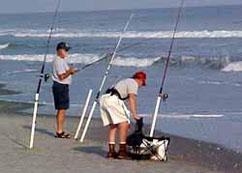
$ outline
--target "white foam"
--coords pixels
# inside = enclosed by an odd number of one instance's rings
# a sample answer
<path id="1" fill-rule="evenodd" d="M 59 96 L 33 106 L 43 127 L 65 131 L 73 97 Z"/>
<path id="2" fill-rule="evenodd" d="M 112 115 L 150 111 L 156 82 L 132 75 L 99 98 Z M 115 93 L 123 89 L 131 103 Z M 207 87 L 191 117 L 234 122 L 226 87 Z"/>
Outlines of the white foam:
<path id="1" fill-rule="evenodd" d="M 226 66 L 223 64 L 228 64 L 230 65 L 221 70 L 225 71 L 231 71 L 235 70 L 240 71 L 242 70 L 242 62 L 238 63 L 240 64 L 233 65 L 234 63 L 229 64 L 229 58 L 228 57 L 222 58 L 221 57 L 215 58 L 197 57 L 187 56 L 184 56 L 180 57 L 176 57 L 172 58 L 171 63 L 178 64 L 186 64 L 195 63 L 203 65 L 211 65 L 211 67 L 216 68 L 216 69 L 221 67 L 222 66 Z M 151 66 L 155 63 L 159 62 L 162 63 L 167 58 L 163 57 L 142 57 L 144 58 L 136 57 L 125 57 L 119 56 L 114 59 L 113 65 L 120 66 L 131 67 L 129 66 L 138 67 L 146 67 Z M 88 64 L 92 62 L 96 61 L 103 57 L 105 55 L 93 54 L 84 54 L 76 53 L 74 54 L 70 54 L 70 58 L 69 59 L 70 63 L 73 63 Z M 0 55 L 0 60 L 5 60 L 26 61 L 43 61 L 44 55 L 42 54 L 36 54 L 32 55 L 26 54 L 22 54 L 24 55 Z M 47 56 L 47 62 L 52 62 L 52 61 L 55 56 L 54 54 L 51 54 Z M 207 83 L 207 81 L 203 81 L 200 83 Z M 220 84 L 216 82 L 214 83 L 210 83 L 213 84 Z M 236 66 L 236 69 L 235 68 L 234 66 Z M 230 67 L 231 64 L 232 67 Z"/>
<path id="2" fill-rule="evenodd" d="M 242 61 L 236 61 L 238 62 L 234 62 L 230 63 L 221 70 L 224 72 L 241 72 L 242 70 Z"/>
<path id="3" fill-rule="evenodd" d="M 175 113 L 177 114 L 159 114 L 158 117 L 163 118 L 178 119 L 183 119 L 198 118 L 221 118 L 225 116 L 221 114 L 179 114 Z M 152 117 L 152 115 L 146 114 L 140 114 L 140 116 L 145 117 Z"/>
<path id="4" fill-rule="evenodd" d="M 231 38 L 233 37 L 238 38 L 242 38 L 242 31 L 240 30 L 215 30 L 213 31 L 203 30 L 201 31 L 183 31 L 177 32 L 176 37 L 177 38 Z M 90 32 L 91 31 L 83 31 L 74 29 L 70 30 L 60 29 L 51 36 L 53 37 L 71 38 L 92 37 L 97 37 L 114 38 L 119 37 L 121 33 L 119 32 L 94 31 Z M 158 31 L 146 32 L 130 31 L 123 34 L 124 39 L 125 38 L 171 38 L 172 34 L 172 31 Z M 0 35 L 2 36 L 7 35 L 11 35 L 17 37 L 48 37 L 49 34 L 48 31 L 42 30 L 21 30 L 18 29 L 14 30 L 0 30 Z"/>
<path id="5" fill-rule="evenodd" d="M 223 82 L 219 81 L 200 81 L 197 83 L 204 84 L 217 85 L 225 84 Z"/>
<path id="6" fill-rule="evenodd" d="M 0 59 L 3 60 L 8 60 L 25 61 L 43 61 L 44 56 L 43 54 L 35 55 L 28 54 L 24 54 L 22 55 L 0 55 Z M 69 59 L 70 63 L 80 63 L 87 64 L 93 61 L 95 61 L 99 59 L 100 57 L 98 55 L 94 54 L 71 54 Z M 49 54 L 47 57 L 46 61 L 48 62 L 52 62 L 56 55 L 53 54 Z"/>
<path id="7" fill-rule="evenodd" d="M 190 117 L 199 118 L 220 118 L 224 116 L 225 115 L 219 114 L 213 114 L 215 115 L 210 114 L 206 115 L 207 114 L 195 114 Z"/>
<path id="8" fill-rule="evenodd" d="M 181 61 L 186 62 L 193 62 L 197 60 L 197 58 L 193 56 L 182 56 L 181 59 Z"/>
<path id="9" fill-rule="evenodd" d="M 199 84 L 203 84 L 214 85 L 228 85 L 237 87 L 241 87 L 242 86 L 241 83 L 226 82 L 224 81 L 225 82 L 219 81 L 210 81 L 206 80 L 208 81 L 204 80 L 206 81 L 198 81 Z"/>
<path id="10" fill-rule="evenodd" d="M 25 54 L 21 55 L 0 55 L 0 59 L 3 60 L 8 60 L 23 61 L 43 61 L 43 59 L 44 55 L 30 55 Z M 51 55 L 47 57 L 47 62 L 50 62 L 52 59 L 53 58 L 52 55 Z"/>
<path id="11" fill-rule="evenodd" d="M 8 43 L 0 45 L 0 50 L 3 49 L 7 49 L 5 48 L 9 47 L 10 43 Z"/>
<path id="12" fill-rule="evenodd" d="M 154 58 L 133 58 L 135 57 L 128 58 L 118 57 L 115 59 L 113 64 L 119 66 L 128 66 L 141 67 L 145 67 L 153 65 L 153 64 L 161 59 L 160 57 Z"/>
<path id="13" fill-rule="evenodd" d="M 155 58 L 146 58 L 124 57 L 118 57 L 114 60 L 113 65 L 120 66 L 128 66 L 143 67 L 150 66 L 154 63 L 158 61 L 160 59 L 159 57 Z M 99 60 L 101 57 L 97 54 L 71 54 L 69 60 L 70 63 L 77 63 L 84 64 L 88 64 L 95 61 Z M 0 60 L 5 60 L 24 61 L 43 61 L 44 55 L 30 55 L 24 54 L 26 55 L 0 55 Z M 47 62 L 52 62 L 52 61 L 55 56 L 56 55 L 52 54 L 47 56 Z"/>
<path id="14" fill-rule="evenodd" d="M 17 70 L 9 72 L 6 72 L 6 74 L 13 74 L 26 73 L 35 72 L 39 70 L 36 69 L 26 69 L 22 70 Z"/>

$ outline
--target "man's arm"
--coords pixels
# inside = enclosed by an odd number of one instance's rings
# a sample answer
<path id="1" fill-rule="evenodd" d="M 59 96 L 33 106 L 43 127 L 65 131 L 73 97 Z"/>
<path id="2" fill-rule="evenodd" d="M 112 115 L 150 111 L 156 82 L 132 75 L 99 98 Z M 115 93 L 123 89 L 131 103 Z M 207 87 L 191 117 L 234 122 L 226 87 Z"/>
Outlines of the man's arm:
<path id="1" fill-rule="evenodd" d="M 60 74 L 58 74 L 59 81 L 60 79 L 61 81 L 67 78 L 71 75 L 75 74 L 76 70 L 76 69 L 71 67 L 71 68 L 64 73 Z"/>
<path id="2" fill-rule="evenodd" d="M 134 94 L 129 94 L 129 96 L 128 101 L 130 110 L 132 117 L 136 120 L 140 119 L 140 118 L 137 114 L 137 96 Z"/>

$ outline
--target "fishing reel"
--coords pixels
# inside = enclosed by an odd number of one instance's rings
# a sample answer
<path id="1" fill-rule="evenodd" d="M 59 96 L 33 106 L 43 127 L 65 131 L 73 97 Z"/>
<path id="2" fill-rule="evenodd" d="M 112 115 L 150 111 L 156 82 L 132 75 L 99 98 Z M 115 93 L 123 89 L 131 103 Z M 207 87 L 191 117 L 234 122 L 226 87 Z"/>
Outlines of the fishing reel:
<path id="1" fill-rule="evenodd" d="M 49 82 L 48 81 L 51 76 L 50 73 L 48 73 L 44 74 L 44 78 L 43 76 L 45 82 Z"/>
<path id="2" fill-rule="evenodd" d="M 51 73 L 47 73 L 39 76 L 42 78 L 43 78 L 45 82 L 49 82 L 47 81 L 49 80 L 51 75 L 49 74 Z"/>
<path id="3" fill-rule="evenodd" d="M 39 76 L 42 80 L 43 78 L 45 82 L 49 82 L 48 81 L 51 76 L 51 74 L 49 73 L 45 73 L 47 74 L 40 74 Z"/>
<path id="4" fill-rule="evenodd" d="M 162 93 L 158 96 L 161 97 L 161 98 L 165 103 L 168 98 L 170 96 L 166 93 Z"/>

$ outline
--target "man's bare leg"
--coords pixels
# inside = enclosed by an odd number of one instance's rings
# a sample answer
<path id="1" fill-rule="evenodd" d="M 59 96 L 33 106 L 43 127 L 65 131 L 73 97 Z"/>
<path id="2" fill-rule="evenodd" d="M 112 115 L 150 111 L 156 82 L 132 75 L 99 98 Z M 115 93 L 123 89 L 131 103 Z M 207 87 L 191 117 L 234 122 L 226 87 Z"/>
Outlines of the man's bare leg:
<path id="1" fill-rule="evenodd" d="M 57 127 L 56 132 L 58 133 L 62 133 L 64 130 L 65 114 L 65 110 L 63 109 L 61 109 L 57 111 L 57 116 L 56 117 L 57 123 Z"/>
<path id="2" fill-rule="evenodd" d="M 119 126 L 115 125 L 110 125 L 108 136 L 108 140 L 109 144 L 115 144 L 116 135 L 117 127 Z"/>
<path id="3" fill-rule="evenodd" d="M 119 130 L 119 136 L 120 144 L 126 144 L 127 136 L 128 135 L 129 123 L 127 122 L 122 122 L 124 123 L 120 123 L 118 126 Z"/>

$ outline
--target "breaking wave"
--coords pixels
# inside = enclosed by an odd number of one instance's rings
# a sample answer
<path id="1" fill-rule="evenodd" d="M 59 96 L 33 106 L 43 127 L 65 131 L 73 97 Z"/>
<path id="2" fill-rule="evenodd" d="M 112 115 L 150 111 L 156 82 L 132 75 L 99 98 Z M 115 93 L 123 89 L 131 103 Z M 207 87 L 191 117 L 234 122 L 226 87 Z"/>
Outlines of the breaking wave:
<path id="1" fill-rule="evenodd" d="M 240 30 L 216 30 L 214 31 L 204 30 L 202 31 L 183 31 L 177 32 L 176 37 L 177 38 L 234 38 L 242 38 L 242 31 Z M 58 29 L 53 35 L 53 37 L 71 38 L 92 37 L 93 37 L 115 38 L 120 36 L 120 32 L 111 32 L 99 31 L 95 31 L 89 32 L 91 31 L 72 30 Z M 15 30 L 1 30 L 0 32 L 0 36 L 8 36 L 6 35 L 17 37 L 48 37 L 48 30 L 28 30 L 30 29 L 22 30 L 17 29 Z M 146 32 L 130 31 L 123 34 L 124 39 L 125 38 L 171 38 L 172 34 L 172 31 L 154 31 L 150 32 L 148 31 Z"/>
<path id="2" fill-rule="evenodd" d="M 123 58 L 119 57 L 114 60 L 114 64 L 120 66 L 128 66 L 141 67 L 145 67 L 150 66 L 157 62 L 161 59 L 160 57 L 154 58 Z"/>
<path id="3" fill-rule="evenodd" d="M 241 72 L 242 70 L 242 61 L 238 61 L 236 62 L 232 62 L 230 63 L 221 70 L 224 72 Z"/>
<path id="4" fill-rule="evenodd" d="M 171 60 L 171 64 L 176 65 L 181 65 L 179 66 L 186 65 L 199 65 L 214 69 L 219 69 L 223 68 L 228 64 L 231 62 L 230 57 L 227 56 L 223 57 L 208 57 L 190 56 L 182 56 L 180 57 L 172 58 Z"/>
<path id="5" fill-rule="evenodd" d="M 182 56 L 180 57 L 172 57 L 170 63 L 171 65 L 176 66 L 180 66 L 199 65 L 210 68 L 215 69 L 221 69 L 224 71 L 228 71 L 229 67 L 231 62 L 229 57 L 212 57 L 208 58 L 204 57 L 186 56 Z M 163 63 L 167 60 L 166 59 L 165 57 L 141 57 L 143 58 L 135 57 L 127 57 L 119 56 L 114 60 L 113 65 L 119 66 L 136 67 L 146 67 L 154 65 L 159 63 Z M 97 54 L 81 54 L 77 53 L 75 54 L 71 54 L 70 57 L 69 62 L 72 63 L 88 64 L 95 61 L 99 60 L 103 55 L 102 56 Z M 0 60 L 26 61 L 43 61 L 44 54 L 34 55 L 29 55 L 25 54 L 23 55 L 0 55 Z M 54 54 L 51 54 L 47 56 L 47 62 L 51 62 L 55 56 Z M 240 68 L 242 71 L 242 61 L 240 64 Z"/>
<path id="6" fill-rule="evenodd" d="M 150 66 L 156 62 L 160 60 L 160 58 L 159 57 L 155 58 L 136 58 L 132 57 L 128 58 L 122 57 L 118 57 L 114 60 L 113 65 L 120 66 L 128 66 L 143 67 Z M 72 63 L 88 64 L 91 62 L 93 62 L 98 60 L 102 57 L 96 54 L 72 54 L 70 57 L 69 62 Z M 0 55 L 0 60 L 4 60 L 23 61 L 43 61 L 43 59 L 44 55 Z M 47 62 L 52 62 L 52 61 L 55 56 L 54 54 L 47 56 Z"/>
<path id="7" fill-rule="evenodd" d="M 7 44 L 0 44 L 0 50 L 5 49 L 9 47 L 10 43 L 5 43 Z"/>

